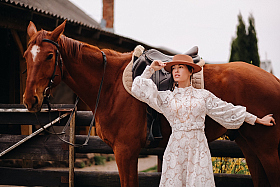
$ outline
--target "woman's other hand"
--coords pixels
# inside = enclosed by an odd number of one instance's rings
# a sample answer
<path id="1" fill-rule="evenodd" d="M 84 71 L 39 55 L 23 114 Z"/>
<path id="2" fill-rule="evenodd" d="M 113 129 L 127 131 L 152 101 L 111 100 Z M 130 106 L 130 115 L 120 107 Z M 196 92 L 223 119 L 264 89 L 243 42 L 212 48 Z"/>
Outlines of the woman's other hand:
<path id="1" fill-rule="evenodd" d="M 276 125 L 275 119 L 271 116 L 273 116 L 273 114 L 269 114 L 267 115 L 260 119 L 261 118 L 257 118 L 256 120 L 256 124 L 257 123 L 267 126 L 271 126 Z"/>
<path id="2" fill-rule="evenodd" d="M 154 60 L 151 65 L 150 67 L 154 69 L 156 71 L 157 71 L 165 67 L 166 66 L 166 62 L 162 62 L 161 60 Z"/>

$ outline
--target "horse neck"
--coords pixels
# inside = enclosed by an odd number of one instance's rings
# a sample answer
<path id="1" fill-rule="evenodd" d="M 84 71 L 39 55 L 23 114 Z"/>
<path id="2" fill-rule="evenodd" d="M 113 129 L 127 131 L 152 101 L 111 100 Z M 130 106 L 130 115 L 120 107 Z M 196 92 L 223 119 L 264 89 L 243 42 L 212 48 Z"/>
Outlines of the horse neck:
<path id="1" fill-rule="evenodd" d="M 85 102 L 93 111 L 100 83 L 103 75 L 104 67 L 103 57 L 101 51 L 98 47 L 93 46 L 68 38 L 62 35 L 59 43 L 61 47 L 61 53 L 64 65 L 64 76 L 63 81 Z M 103 50 L 106 55 L 107 63 L 102 90 L 102 94 L 101 99 L 105 101 L 109 100 L 109 97 L 112 96 L 116 86 L 123 86 L 119 84 L 121 81 L 122 73 L 125 67 L 129 62 L 131 58 L 132 53 L 120 53 L 107 49 Z"/>

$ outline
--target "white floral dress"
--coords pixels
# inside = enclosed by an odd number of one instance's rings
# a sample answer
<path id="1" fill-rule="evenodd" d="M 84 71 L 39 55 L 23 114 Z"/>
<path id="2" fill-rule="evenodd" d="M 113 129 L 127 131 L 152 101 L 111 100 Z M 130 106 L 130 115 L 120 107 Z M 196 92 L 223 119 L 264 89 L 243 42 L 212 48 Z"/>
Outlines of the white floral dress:
<path id="1" fill-rule="evenodd" d="M 169 122 L 172 130 L 163 158 L 162 174 L 160 182 L 160 187 L 179 187 L 183 186 L 198 187 L 210 187 L 215 186 L 210 152 L 204 131 L 205 125 L 205 116 L 207 115 L 228 129 L 238 129 L 245 121 L 253 126 L 257 117 L 247 112 L 246 108 L 241 106 L 235 106 L 218 98 L 210 92 L 204 89 L 196 89 L 191 86 L 184 88 L 175 88 L 173 92 L 168 90 L 166 91 L 158 91 L 156 86 L 150 78 L 154 71 L 148 65 L 142 75 L 135 78 L 132 87 L 132 92 L 136 98 L 144 102 L 165 116 Z"/>

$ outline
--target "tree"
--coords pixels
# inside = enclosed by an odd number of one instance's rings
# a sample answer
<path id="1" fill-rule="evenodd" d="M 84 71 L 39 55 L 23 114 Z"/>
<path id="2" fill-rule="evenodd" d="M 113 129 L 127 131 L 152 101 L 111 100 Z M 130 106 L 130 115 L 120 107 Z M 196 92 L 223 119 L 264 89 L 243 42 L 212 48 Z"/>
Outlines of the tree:
<path id="1" fill-rule="evenodd" d="M 241 13 L 239 13 L 238 18 L 239 24 L 237 27 L 237 37 L 232 40 L 231 49 L 230 62 L 235 61 L 243 61 L 249 63 L 251 63 L 257 66 L 259 66 L 260 63 L 258 51 L 257 40 L 255 28 L 255 22 L 252 13 L 249 17 L 249 23 L 248 32 L 246 31 L 246 27 L 243 21 L 243 19 Z"/>
<path id="2" fill-rule="evenodd" d="M 260 60 L 258 52 L 258 44 L 257 46 L 258 41 L 256 35 L 255 26 L 255 22 L 252 14 L 250 14 L 249 19 L 248 36 L 248 54 L 250 59 L 249 59 L 252 63 L 253 64 L 257 66 L 260 66 Z"/>

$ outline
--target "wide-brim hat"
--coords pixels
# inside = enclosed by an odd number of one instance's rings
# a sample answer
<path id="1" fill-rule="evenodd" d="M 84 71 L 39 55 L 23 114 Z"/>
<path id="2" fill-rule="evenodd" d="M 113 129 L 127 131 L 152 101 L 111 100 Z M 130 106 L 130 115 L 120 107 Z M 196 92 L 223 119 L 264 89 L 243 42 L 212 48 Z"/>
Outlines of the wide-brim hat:
<path id="1" fill-rule="evenodd" d="M 193 67 L 193 73 L 197 73 L 197 72 L 201 71 L 202 68 L 198 65 L 194 63 L 192 57 L 188 55 L 178 54 L 173 57 L 172 61 L 166 63 L 166 66 L 163 68 L 170 73 L 171 73 L 171 68 L 173 65 L 182 64 L 187 65 Z"/>

